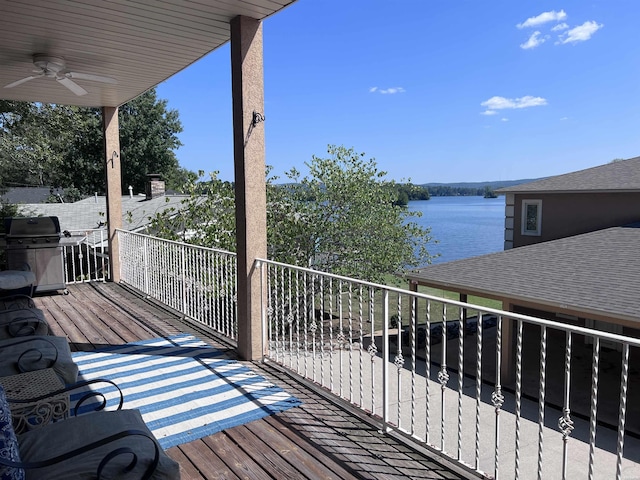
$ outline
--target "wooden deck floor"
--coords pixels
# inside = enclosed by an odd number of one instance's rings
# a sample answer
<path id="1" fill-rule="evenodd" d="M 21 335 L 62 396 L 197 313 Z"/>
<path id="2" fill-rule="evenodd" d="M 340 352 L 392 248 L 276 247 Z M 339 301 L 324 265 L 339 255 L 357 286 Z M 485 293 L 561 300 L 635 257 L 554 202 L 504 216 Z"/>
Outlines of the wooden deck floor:
<path id="1" fill-rule="evenodd" d="M 169 449 L 167 453 L 181 464 L 182 480 L 197 479 L 447 479 L 472 478 L 442 459 L 431 457 L 410 448 L 393 437 L 381 434 L 372 425 L 272 366 L 259 363 L 249 363 L 251 368 L 302 400 L 303 405 L 272 416 L 220 432 L 214 435 Z M 233 349 L 216 341 L 204 332 L 193 328 L 168 311 L 161 309 L 119 285 L 98 283 L 69 286 L 69 295 L 43 295 L 35 298 L 36 305 L 43 310 L 56 335 L 65 335 L 69 340 L 73 350 L 91 350 L 101 346 L 119 344 L 185 332 L 194 334 L 218 348 L 227 350 L 232 358 L 235 354 Z"/>

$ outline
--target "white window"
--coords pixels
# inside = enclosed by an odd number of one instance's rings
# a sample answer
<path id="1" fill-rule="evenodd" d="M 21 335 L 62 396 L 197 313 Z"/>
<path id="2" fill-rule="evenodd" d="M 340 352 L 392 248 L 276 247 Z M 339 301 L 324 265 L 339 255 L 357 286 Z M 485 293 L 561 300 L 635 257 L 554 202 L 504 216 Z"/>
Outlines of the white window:
<path id="1" fill-rule="evenodd" d="M 542 200 L 523 200 L 522 205 L 522 235 L 537 236 L 541 235 L 542 204 Z"/>

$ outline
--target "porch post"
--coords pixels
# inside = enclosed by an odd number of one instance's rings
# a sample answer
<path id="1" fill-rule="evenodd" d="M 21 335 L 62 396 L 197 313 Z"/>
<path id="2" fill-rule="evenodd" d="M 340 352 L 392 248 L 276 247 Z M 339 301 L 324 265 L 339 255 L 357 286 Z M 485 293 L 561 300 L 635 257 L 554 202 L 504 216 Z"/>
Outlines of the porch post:
<path id="1" fill-rule="evenodd" d="M 107 210 L 106 215 L 108 234 L 109 268 L 110 281 L 120 282 L 120 270 L 119 247 L 115 230 L 122 227 L 122 198 L 120 152 L 119 136 L 118 107 L 103 107 L 102 111 L 103 121 L 103 129 L 105 148 L 106 182 L 106 204 Z"/>
<path id="2" fill-rule="evenodd" d="M 238 353 L 243 360 L 256 360 L 262 358 L 261 289 L 259 272 L 253 271 L 255 258 L 265 258 L 267 249 L 266 216 L 265 152 L 263 115 L 264 109 L 262 34 L 262 22 L 248 17 L 238 16 L 231 20 L 231 60 L 233 112 L 236 217 L 238 276 L 237 311 L 238 333 Z"/>

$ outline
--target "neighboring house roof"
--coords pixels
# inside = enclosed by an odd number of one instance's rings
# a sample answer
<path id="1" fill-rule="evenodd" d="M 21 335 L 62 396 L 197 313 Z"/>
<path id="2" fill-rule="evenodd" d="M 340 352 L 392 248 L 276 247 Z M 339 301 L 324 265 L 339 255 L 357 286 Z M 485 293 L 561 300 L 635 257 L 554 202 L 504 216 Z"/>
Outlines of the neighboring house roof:
<path id="1" fill-rule="evenodd" d="M 1 197 L 4 202 L 12 204 L 33 204 L 46 202 L 51 194 L 63 194 L 63 189 L 54 189 L 51 187 L 14 187 L 8 189 Z"/>
<path id="2" fill-rule="evenodd" d="M 423 284 L 489 298 L 510 299 L 544 306 L 555 312 L 570 311 L 584 312 L 588 319 L 588 314 L 640 323 L 638 303 L 640 296 L 640 256 L 637 249 L 640 244 L 640 223 L 625 227 L 616 227 L 481 256 L 424 267 L 408 275 L 408 279 Z"/>
<path id="3" fill-rule="evenodd" d="M 19 211 L 30 216 L 54 216 L 58 217 L 62 231 L 67 231 L 97 229 L 103 227 L 107 219 L 106 214 L 106 199 L 102 196 L 98 197 L 92 197 L 72 203 L 38 204 L 27 204 L 19 206 Z M 131 197 L 125 195 L 122 199 L 122 207 L 123 217 L 122 228 L 131 231 L 138 231 L 149 223 L 148 218 L 169 208 L 180 209 L 182 200 L 188 197 L 184 195 L 164 195 L 148 200 L 143 195 Z"/>
<path id="4" fill-rule="evenodd" d="M 531 193 L 606 192 L 614 191 L 619 192 L 640 192 L 640 156 L 630 159 L 616 161 L 603 165 L 575 172 L 550 177 L 528 183 L 502 188 L 495 191 L 498 193 Z"/>

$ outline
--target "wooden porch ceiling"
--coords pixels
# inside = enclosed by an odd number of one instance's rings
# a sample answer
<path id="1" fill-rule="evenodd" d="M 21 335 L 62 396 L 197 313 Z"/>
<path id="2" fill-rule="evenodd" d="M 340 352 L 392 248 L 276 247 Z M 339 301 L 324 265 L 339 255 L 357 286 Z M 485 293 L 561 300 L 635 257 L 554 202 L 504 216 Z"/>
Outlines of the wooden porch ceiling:
<path id="1" fill-rule="evenodd" d="M 214 435 L 169 449 L 167 453 L 180 463 L 182 480 L 213 478 L 236 479 L 244 478 L 259 479 L 440 479 L 476 478 L 461 471 L 446 461 L 411 448 L 396 438 L 380 433 L 377 428 L 306 385 L 268 364 L 250 363 L 250 368 L 300 399 L 304 404 L 284 412 L 220 432 Z M 180 321 L 178 316 L 159 308 L 118 284 L 93 283 L 69 286 L 70 295 L 43 295 L 35 298 L 36 305 L 43 310 L 55 334 L 67 336 L 74 350 L 89 350 L 106 345 L 113 345 L 185 332 L 194 334 L 233 357 L 236 350 L 218 342 L 206 333 Z"/>
<path id="2" fill-rule="evenodd" d="M 230 20 L 239 15 L 261 20 L 292 4 L 294 0 L 0 0 L 0 99 L 29 101 L 86 106 L 120 106 L 163 81 L 227 42 L 230 38 Z M 39 77 L 11 88 L 3 87 L 34 74 L 33 54 L 41 54 L 63 58 L 68 71 L 110 77 L 116 80 L 117 84 L 103 83 L 81 79 L 73 80 L 86 90 L 87 94 L 78 96 L 53 78 Z"/>

